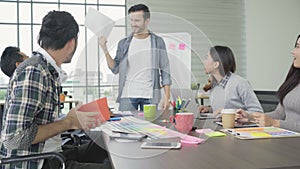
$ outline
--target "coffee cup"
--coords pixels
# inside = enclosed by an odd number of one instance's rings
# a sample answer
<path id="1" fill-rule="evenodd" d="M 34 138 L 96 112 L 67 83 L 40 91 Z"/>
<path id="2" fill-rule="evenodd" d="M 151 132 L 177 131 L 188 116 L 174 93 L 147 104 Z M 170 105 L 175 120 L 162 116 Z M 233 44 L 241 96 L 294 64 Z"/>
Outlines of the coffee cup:
<path id="1" fill-rule="evenodd" d="M 143 106 L 144 116 L 145 119 L 149 121 L 153 121 L 155 119 L 156 115 L 156 110 L 157 112 L 156 105 L 157 104 L 147 104 Z"/>
<path id="2" fill-rule="evenodd" d="M 170 122 L 174 125 L 177 130 L 178 131 L 183 133 L 187 133 L 192 129 L 194 121 L 194 115 L 195 114 L 191 113 L 185 112 L 187 113 L 176 113 L 176 115 L 174 116 L 170 116 Z"/>
<path id="3" fill-rule="evenodd" d="M 222 122 L 223 128 L 234 128 L 235 124 L 236 110 L 234 109 L 223 109 L 221 113 L 222 115 Z"/>

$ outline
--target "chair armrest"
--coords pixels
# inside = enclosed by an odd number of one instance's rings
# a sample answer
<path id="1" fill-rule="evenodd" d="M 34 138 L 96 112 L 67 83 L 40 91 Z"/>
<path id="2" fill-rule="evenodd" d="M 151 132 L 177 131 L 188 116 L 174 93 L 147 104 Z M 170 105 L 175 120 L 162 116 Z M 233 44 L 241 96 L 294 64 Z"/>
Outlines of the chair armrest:
<path id="1" fill-rule="evenodd" d="M 56 158 L 61 162 L 62 166 L 63 169 L 65 168 L 65 160 L 64 156 L 58 153 L 54 152 L 47 152 L 49 153 L 44 153 L 36 154 L 21 156 L 17 156 L 6 158 L 4 158 L 0 159 L 0 164 L 7 164 L 15 162 L 20 162 L 34 160 L 48 159 L 52 159 Z"/>

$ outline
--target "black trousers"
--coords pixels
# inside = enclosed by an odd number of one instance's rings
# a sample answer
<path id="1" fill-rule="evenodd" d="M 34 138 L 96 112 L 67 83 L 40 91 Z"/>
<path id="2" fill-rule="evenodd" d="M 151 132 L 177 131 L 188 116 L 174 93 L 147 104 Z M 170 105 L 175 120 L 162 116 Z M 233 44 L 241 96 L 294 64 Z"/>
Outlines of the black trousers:
<path id="1" fill-rule="evenodd" d="M 65 157 L 66 161 L 66 169 L 111 169 L 111 166 L 109 161 L 108 160 L 108 156 L 107 151 L 102 148 L 96 144 L 92 141 L 89 142 L 80 146 L 65 150 L 60 153 Z M 42 169 L 56 169 L 61 168 L 61 165 L 58 159 L 45 159 L 44 162 Z"/>

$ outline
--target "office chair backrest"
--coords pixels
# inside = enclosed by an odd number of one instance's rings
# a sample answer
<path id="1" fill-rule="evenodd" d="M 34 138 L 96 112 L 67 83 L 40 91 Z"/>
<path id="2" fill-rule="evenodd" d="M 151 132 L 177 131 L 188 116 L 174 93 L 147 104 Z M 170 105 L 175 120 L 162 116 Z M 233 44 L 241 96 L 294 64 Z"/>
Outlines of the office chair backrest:
<path id="1" fill-rule="evenodd" d="M 278 99 L 277 92 L 275 91 L 260 91 L 256 90 L 254 91 L 264 111 L 265 112 L 269 112 L 275 110 L 275 109 L 277 106 L 279 102 L 279 97 Z"/>

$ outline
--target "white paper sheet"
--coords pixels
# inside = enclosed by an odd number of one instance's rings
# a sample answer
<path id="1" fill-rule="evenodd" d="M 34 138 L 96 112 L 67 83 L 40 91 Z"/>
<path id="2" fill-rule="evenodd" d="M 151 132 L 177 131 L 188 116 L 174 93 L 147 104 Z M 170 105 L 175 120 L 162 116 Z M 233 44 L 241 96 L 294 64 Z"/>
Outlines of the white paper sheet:
<path id="1" fill-rule="evenodd" d="M 112 19 L 105 15 L 90 7 L 88 10 L 88 12 L 85 18 L 85 26 L 99 37 L 104 36 L 105 38 L 109 38 L 108 37 L 111 32 L 113 28 L 115 23 Z"/>

